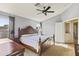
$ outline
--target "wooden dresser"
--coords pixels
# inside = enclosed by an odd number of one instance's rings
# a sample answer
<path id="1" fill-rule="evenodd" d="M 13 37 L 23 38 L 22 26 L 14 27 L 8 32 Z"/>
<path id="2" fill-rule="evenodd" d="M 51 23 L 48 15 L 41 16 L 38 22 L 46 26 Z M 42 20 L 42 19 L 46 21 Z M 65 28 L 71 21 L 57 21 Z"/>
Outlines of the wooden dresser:
<path id="1" fill-rule="evenodd" d="M 0 56 L 23 56 L 24 54 L 25 49 L 22 45 L 15 42 L 7 38 L 3 39 L 0 39 Z"/>

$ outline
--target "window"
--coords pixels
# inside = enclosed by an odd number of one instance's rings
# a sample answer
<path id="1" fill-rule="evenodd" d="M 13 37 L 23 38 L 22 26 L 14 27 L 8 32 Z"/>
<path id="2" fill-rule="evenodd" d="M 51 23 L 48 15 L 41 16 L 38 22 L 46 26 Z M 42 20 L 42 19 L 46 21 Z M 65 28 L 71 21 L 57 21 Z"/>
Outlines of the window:
<path id="1" fill-rule="evenodd" d="M 0 15 L 0 38 L 8 38 L 9 36 L 9 18 L 6 16 L 4 16 Z"/>

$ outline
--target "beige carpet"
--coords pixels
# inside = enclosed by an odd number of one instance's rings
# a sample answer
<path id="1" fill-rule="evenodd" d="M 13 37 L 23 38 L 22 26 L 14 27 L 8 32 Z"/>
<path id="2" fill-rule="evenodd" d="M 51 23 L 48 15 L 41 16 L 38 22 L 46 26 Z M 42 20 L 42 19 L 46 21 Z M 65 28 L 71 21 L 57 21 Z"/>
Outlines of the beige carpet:
<path id="1" fill-rule="evenodd" d="M 55 46 L 57 45 L 53 46 L 43 53 L 42 56 L 75 56 L 74 48 L 68 48 L 60 46 Z"/>
<path id="2" fill-rule="evenodd" d="M 24 56 L 37 56 L 39 55 L 30 50 L 26 48 L 25 51 Z"/>
<path id="3" fill-rule="evenodd" d="M 69 46 L 66 44 L 56 44 L 54 47 L 53 45 L 41 54 L 43 55 L 41 56 L 75 56 L 74 48 L 73 47 L 69 45 Z M 28 56 L 38 56 L 38 54 L 36 54 L 33 52 L 27 49 L 25 50 L 25 54 L 23 55 Z"/>

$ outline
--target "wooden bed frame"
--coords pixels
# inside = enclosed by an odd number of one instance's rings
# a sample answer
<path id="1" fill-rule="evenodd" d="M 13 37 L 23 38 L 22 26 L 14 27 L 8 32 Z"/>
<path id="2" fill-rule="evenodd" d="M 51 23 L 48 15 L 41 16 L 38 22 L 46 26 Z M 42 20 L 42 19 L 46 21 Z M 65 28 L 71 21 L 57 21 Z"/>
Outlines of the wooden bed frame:
<path id="1" fill-rule="evenodd" d="M 18 36 L 20 37 L 18 37 L 20 40 L 21 35 L 28 34 L 32 34 L 37 33 L 37 30 L 32 27 L 33 26 L 29 26 L 27 27 L 26 27 L 22 29 L 18 28 Z M 39 55 L 41 55 L 41 50 L 43 42 L 44 43 L 49 39 L 47 38 L 46 40 L 42 42 L 41 43 L 41 38 L 39 38 L 39 48 L 40 46 L 38 53 L 36 49 L 35 49 L 31 46 L 29 46 L 25 44 L 21 43 L 23 45 L 30 50 L 38 54 Z"/>
<path id="2" fill-rule="evenodd" d="M 31 26 L 27 26 L 27 27 L 20 29 L 22 28 L 18 28 L 18 36 L 20 39 L 21 35 L 28 34 L 32 34 L 37 33 L 37 30 L 35 29 Z"/>

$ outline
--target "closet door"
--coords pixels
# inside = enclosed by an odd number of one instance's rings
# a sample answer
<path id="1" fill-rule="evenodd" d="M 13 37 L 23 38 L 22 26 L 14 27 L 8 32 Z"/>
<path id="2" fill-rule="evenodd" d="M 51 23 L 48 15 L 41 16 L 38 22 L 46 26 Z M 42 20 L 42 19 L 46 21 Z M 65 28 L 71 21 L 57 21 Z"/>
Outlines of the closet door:
<path id="1" fill-rule="evenodd" d="M 55 42 L 64 42 L 64 23 L 56 23 L 55 26 Z"/>
<path id="2" fill-rule="evenodd" d="M 73 35 L 75 43 L 78 44 L 78 22 L 74 22 L 73 25 Z"/>
<path id="3" fill-rule="evenodd" d="M 9 38 L 14 38 L 15 30 L 15 17 L 13 17 L 9 16 Z"/>

